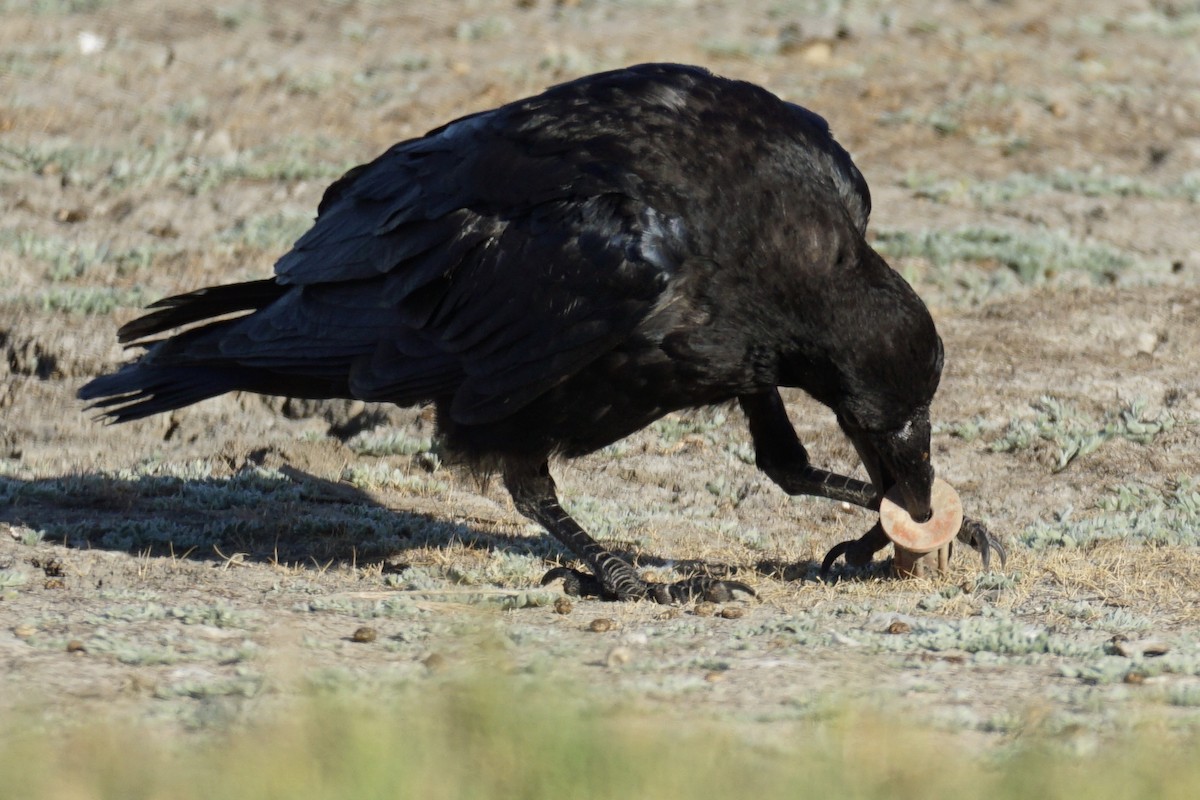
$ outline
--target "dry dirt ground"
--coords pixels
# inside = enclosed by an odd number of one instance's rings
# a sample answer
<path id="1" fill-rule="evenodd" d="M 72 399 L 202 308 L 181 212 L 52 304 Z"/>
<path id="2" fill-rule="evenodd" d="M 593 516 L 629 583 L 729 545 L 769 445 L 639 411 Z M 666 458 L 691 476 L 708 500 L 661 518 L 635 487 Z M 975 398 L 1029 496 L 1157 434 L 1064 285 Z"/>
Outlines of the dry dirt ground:
<path id="1" fill-rule="evenodd" d="M 752 734 L 853 700 L 958 730 L 986 747 L 1044 734 L 1080 746 L 1137 725 L 1200 729 L 1200 157 L 1200 3 L 1181 1 L 700 2 L 696 0 L 483 0 L 443 3 L 2 0 L 0 15 L 0 301 L 0 713 L 22 710 L 51 721 L 85 719 L 101 711 L 193 729 L 251 719 L 316 688 L 368 692 L 476 668 L 551 677 L 623 703 L 737 721 Z M 731 570 L 761 595 L 720 609 L 577 601 L 567 615 L 537 578 L 566 555 L 516 514 L 499 486 L 445 467 L 421 411 L 230 396 L 139 424 L 103 428 L 73 398 L 81 382 L 123 360 L 113 332 L 146 301 L 209 284 L 263 276 L 312 216 L 323 187 L 347 167 L 444 121 L 588 72 L 648 60 L 688 61 L 759 83 L 826 116 L 872 184 L 874 242 L 929 301 L 947 345 L 947 366 L 935 408 L 935 466 L 1010 545 L 1009 565 L 982 575 L 972 553 L 957 554 L 950 577 L 934 581 L 888 581 L 885 567 L 818 582 L 815 565 L 829 546 L 866 530 L 870 515 L 823 501 L 787 498 L 757 470 L 736 408 L 674 416 L 599 454 L 556 468 L 568 506 L 595 532 L 663 579 L 706 567 Z M 817 462 L 844 471 L 857 465 L 827 411 L 798 395 L 788 397 L 793 420 Z"/>

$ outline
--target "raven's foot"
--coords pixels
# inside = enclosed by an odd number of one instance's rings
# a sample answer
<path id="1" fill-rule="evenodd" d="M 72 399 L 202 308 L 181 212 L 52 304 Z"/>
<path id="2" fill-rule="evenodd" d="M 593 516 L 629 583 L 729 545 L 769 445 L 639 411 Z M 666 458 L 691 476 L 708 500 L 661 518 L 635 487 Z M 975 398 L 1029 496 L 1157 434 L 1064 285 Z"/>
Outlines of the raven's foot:
<path id="1" fill-rule="evenodd" d="M 840 543 L 829 550 L 824 559 L 820 571 L 821 578 L 827 577 L 837 559 L 844 556 L 847 566 L 862 568 L 870 564 L 876 552 L 887 546 L 890 542 L 880 525 L 878 523 L 860 539 Z M 998 555 L 1001 569 L 1005 566 L 1007 558 L 1006 550 L 1001 541 L 980 522 L 969 518 L 965 518 L 956 536 L 957 540 L 970 546 L 979 553 L 984 571 L 990 569 L 992 554 Z"/>
<path id="2" fill-rule="evenodd" d="M 966 518 L 957 534 L 957 539 L 975 549 L 980 555 L 982 566 L 985 571 L 990 568 L 992 553 L 999 557 L 1001 570 L 1006 566 L 1007 552 L 1001 541 L 980 522 L 972 519 Z"/>
<path id="3" fill-rule="evenodd" d="M 597 597 L 607 600 L 631 600 L 650 599 L 660 604 L 683 604 L 697 599 L 721 603 L 733 600 L 735 592 L 742 592 L 753 597 L 757 595 L 750 586 L 741 582 L 716 579 L 708 576 L 696 576 L 670 584 L 648 582 L 639 577 L 632 568 L 622 562 L 624 570 L 609 563 L 609 572 L 616 574 L 607 587 L 602 579 L 592 574 L 564 567 L 558 567 L 547 572 L 540 582 L 544 586 L 558 579 L 563 580 L 564 591 L 567 595 L 585 597 Z"/>

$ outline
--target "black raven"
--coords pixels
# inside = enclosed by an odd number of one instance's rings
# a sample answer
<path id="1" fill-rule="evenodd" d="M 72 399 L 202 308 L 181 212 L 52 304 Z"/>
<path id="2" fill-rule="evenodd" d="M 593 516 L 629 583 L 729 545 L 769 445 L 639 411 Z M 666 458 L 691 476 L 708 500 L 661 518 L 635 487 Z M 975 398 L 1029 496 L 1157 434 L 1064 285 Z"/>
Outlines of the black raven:
<path id="1" fill-rule="evenodd" d="M 621 599 L 649 597 L 663 603 L 750 589 L 742 583 L 700 576 L 671 585 L 651 584 L 589 536 L 560 506 L 547 461 L 589 453 L 629 435 L 671 411 L 737 400 L 748 418 L 760 468 L 789 494 L 813 494 L 877 509 L 882 493 L 896 484 L 914 518 L 930 514 L 930 405 L 942 371 L 943 346 L 922 299 L 863 239 L 871 203 L 866 182 L 821 117 L 749 83 L 721 78 L 694 66 L 647 64 L 580 78 L 531 97 L 453 121 L 347 172 L 324 192 L 315 223 L 276 264 L 274 278 L 195 291 L 156 302 L 153 312 L 120 328 L 120 341 L 149 347 L 139 360 L 85 385 L 78 393 L 115 422 L 133 420 L 235 390 L 309 398 L 348 398 L 436 406 L 439 433 L 449 451 L 501 472 L 517 508 L 568 547 L 594 574 L 553 569 L 547 578 L 566 577 L 570 588 Z M 872 484 L 813 468 L 785 413 L 777 387 L 798 387 L 832 409 L 868 471 Z M 886 543 L 877 526 L 844 554 L 862 563 Z M 959 536 L 985 555 L 998 543 L 973 522 Z M 159 341 L 148 338 L 186 325 L 191 327 Z"/>

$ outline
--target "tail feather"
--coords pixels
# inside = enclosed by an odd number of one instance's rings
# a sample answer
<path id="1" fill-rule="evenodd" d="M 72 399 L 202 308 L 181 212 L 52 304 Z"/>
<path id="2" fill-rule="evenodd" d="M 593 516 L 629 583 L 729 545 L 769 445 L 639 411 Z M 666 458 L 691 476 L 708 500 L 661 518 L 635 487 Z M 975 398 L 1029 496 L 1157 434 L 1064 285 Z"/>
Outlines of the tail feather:
<path id="1" fill-rule="evenodd" d="M 269 279 L 212 287 L 166 298 L 148 307 L 156 310 L 124 325 L 118 332 L 119 342 L 150 348 L 142 358 L 112 373 L 92 379 L 77 394 L 111 422 L 126 422 L 169 411 L 235 390 L 243 390 L 311 397 L 334 397 L 346 381 L 319 376 L 290 376 L 252 368 L 232 360 L 222 360 L 214 344 L 236 319 L 214 319 L 238 312 L 260 310 L 283 296 L 290 288 Z M 205 324 L 155 341 L 146 338 L 206 320 Z"/>
<path id="2" fill-rule="evenodd" d="M 228 392 L 238 387 L 236 371 L 215 367 L 190 366 L 184 367 L 155 367 L 133 362 L 114 373 L 96 378 L 84 385 L 78 392 L 78 398 L 91 402 L 88 409 L 102 409 L 102 415 L 112 422 L 125 422 L 180 408 Z"/>
<path id="3" fill-rule="evenodd" d="M 91 402 L 86 408 L 101 410 L 101 415 L 111 422 L 125 422 L 176 409 L 232 391 L 243 391 L 300 398 L 323 399 L 350 396 L 346 377 L 285 374 L 236 364 L 217 365 L 203 364 L 158 365 L 139 361 L 127 365 L 114 373 L 98 377 L 81 387 L 77 395 L 80 399 Z"/>
<path id="4" fill-rule="evenodd" d="M 273 278 L 256 281 L 205 288 L 188 293 L 165 298 L 147 307 L 158 310 L 138 318 L 121 327 L 118 332 L 118 340 L 124 344 L 136 343 L 145 337 L 164 332 L 190 324 L 232 313 L 256 310 L 264 307 L 282 296 L 290 287 L 277 283 Z"/>

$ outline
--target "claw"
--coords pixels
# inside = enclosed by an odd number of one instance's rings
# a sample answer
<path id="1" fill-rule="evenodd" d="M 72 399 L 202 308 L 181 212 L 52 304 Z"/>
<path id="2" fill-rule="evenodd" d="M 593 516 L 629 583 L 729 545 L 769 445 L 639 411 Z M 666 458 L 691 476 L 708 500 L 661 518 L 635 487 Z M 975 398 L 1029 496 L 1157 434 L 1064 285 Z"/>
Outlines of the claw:
<path id="1" fill-rule="evenodd" d="M 660 604 L 668 605 L 683 604 L 699 599 L 722 603 L 733 600 L 735 592 L 741 592 L 756 598 L 756 592 L 744 582 L 715 579 L 708 576 L 694 576 L 672 584 L 654 583 L 640 580 L 640 592 L 623 595 L 606 589 L 599 578 L 588 573 L 564 567 L 557 567 L 547 571 L 540 583 L 543 587 L 556 580 L 563 580 L 563 588 L 566 595 L 582 597 L 596 597 L 606 600 L 624 600 L 651 599 Z"/>
<path id="2" fill-rule="evenodd" d="M 982 566 L 985 571 L 990 568 L 991 556 L 994 551 L 999 557 L 1001 570 L 1005 567 L 1007 559 L 1006 549 L 998 538 L 989 531 L 981 522 L 971 519 L 965 519 L 957 535 L 958 540 L 963 542 L 977 551 L 980 555 Z"/>
<path id="3" fill-rule="evenodd" d="M 558 579 L 563 580 L 563 592 L 569 596 L 578 597 L 601 597 L 607 599 L 616 599 L 612 595 L 605 593 L 601 583 L 594 575 L 565 567 L 557 567 L 548 571 L 542 578 L 540 582 L 540 586 L 546 586 Z"/>
<path id="4" fill-rule="evenodd" d="M 819 575 L 825 579 L 839 557 L 845 556 L 846 565 L 853 567 L 863 567 L 870 564 L 875 553 L 887 546 L 890 541 L 884 533 L 881 525 L 877 524 L 859 539 L 841 542 L 830 549 L 823 560 Z"/>

